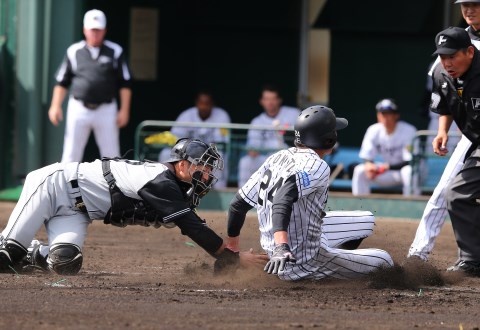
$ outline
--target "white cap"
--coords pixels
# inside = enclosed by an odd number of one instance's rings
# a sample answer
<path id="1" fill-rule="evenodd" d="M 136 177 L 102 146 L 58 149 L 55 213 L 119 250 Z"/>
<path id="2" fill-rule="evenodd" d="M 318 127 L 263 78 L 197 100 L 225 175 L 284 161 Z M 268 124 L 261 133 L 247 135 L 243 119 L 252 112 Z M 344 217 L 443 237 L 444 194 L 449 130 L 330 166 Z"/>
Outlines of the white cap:
<path id="1" fill-rule="evenodd" d="M 106 18 L 105 14 L 101 11 L 96 9 L 92 9 L 94 10 L 87 11 L 84 16 L 83 24 L 85 29 L 89 30 L 94 29 L 100 29 L 102 30 L 106 28 Z"/>

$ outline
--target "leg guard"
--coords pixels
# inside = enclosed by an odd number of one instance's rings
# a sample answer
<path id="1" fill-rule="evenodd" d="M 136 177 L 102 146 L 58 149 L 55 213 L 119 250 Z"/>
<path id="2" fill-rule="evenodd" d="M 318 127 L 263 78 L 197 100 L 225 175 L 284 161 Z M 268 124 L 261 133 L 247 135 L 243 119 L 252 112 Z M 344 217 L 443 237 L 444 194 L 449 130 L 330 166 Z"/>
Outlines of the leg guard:
<path id="1" fill-rule="evenodd" d="M 5 240 L 0 248 L 0 272 L 9 272 L 11 267 L 15 267 L 18 264 L 23 260 L 27 253 L 27 249 L 24 248 L 21 244 L 16 241 L 11 239 Z"/>
<path id="2" fill-rule="evenodd" d="M 83 257 L 81 250 L 78 246 L 73 244 L 67 243 L 57 243 L 50 247 L 49 254 L 47 259 L 48 269 L 58 274 L 65 275 L 74 275 L 78 273 L 82 267 Z"/>

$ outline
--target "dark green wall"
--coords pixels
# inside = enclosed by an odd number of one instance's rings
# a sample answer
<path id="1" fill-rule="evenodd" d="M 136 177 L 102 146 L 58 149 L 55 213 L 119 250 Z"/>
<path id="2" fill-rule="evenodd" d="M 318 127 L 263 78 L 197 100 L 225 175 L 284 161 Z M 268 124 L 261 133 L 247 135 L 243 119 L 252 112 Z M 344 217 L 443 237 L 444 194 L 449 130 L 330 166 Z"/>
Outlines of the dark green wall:
<path id="1" fill-rule="evenodd" d="M 108 31 L 107 38 L 124 46 L 128 52 L 130 7 L 152 7 L 159 8 L 159 35 L 158 80 L 154 82 L 136 81 L 133 86 L 132 115 L 130 124 L 121 132 L 122 152 L 132 148 L 135 127 L 143 120 L 174 120 L 181 111 L 192 105 L 195 91 L 206 86 L 216 94 L 217 104 L 229 112 L 233 122 L 247 123 L 262 110 L 258 103 L 261 86 L 266 83 L 273 83 L 279 86 L 284 95 L 284 103 L 295 106 L 298 81 L 299 31 L 300 1 L 249 1 L 240 2 L 211 1 L 91 1 L 86 9 L 97 8 L 106 12 L 108 23 Z M 90 141 L 86 158 L 98 157 L 94 143 Z"/>
<path id="2" fill-rule="evenodd" d="M 411 123 L 419 129 L 427 129 L 428 121 L 421 113 L 421 105 L 424 95 L 427 76 L 428 66 L 432 59 L 431 54 L 434 50 L 433 38 L 407 35 L 395 35 L 395 42 L 391 42 L 392 36 L 387 34 L 357 33 L 353 32 L 345 33 L 338 32 L 333 34 L 332 49 L 332 60 L 330 86 L 330 105 L 338 114 L 347 117 L 351 124 L 345 131 L 340 132 L 340 143 L 345 145 L 360 146 L 364 134 L 368 126 L 376 122 L 375 104 L 382 98 L 394 98 L 398 104 L 402 119 Z"/>
<path id="3" fill-rule="evenodd" d="M 14 74 L 14 58 L 16 50 L 16 33 L 15 22 L 16 2 L 13 0 L 0 0 L 0 95 L 0 188 L 12 185 L 13 177 L 13 168 L 14 150 L 13 146 L 14 126 L 14 89 L 12 85 Z"/>
<path id="4" fill-rule="evenodd" d="M 382 98 L 394 98 L 398 103 L 402 119 L 413 124 L 419 129 L 426 129 L 429 120 L 422 113 L 422 102 L 424 101 L 428 67 L 433 58 L 431 55 L 435 48 L 434 37 L 443 27 L 443 1 L 435 0 L 411 0 L 395 1 L 373 0 L 345 0 L 339 1 L 329 0 L 315 23 L 316 27 L 329 29 L 331 34 L 330 97 L 329 105 L 339 114 L 348 118 L 351 124 L 345 131 L 340 132 L 340 143 L 345 145 L 360 146 L 364 133 L 368 126 L 376 122 L 375 104 Z"/>

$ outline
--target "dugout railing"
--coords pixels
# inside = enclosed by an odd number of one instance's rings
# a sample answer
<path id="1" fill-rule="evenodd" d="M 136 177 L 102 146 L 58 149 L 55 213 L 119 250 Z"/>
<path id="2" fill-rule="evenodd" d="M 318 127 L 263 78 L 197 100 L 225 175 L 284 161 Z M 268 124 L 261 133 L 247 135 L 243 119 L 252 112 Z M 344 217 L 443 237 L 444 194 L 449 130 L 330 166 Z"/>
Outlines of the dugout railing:
<path id="1" fill-rule="evenodd" d="M 161 152 L 164 148 L 170 148 L 175 142 L 177 138 L 168 134 L 172 127 L 201 128 L 215 128 L 222 129 L 226 137 L 226 143 L 223 142 L 211 141 L 216 143 L 219 150 L 222 151 L 227 159 L 225 163 L 228 169 L 228 185 L 236 188 L 238 180 L 238 163 L 241 157 L 246 154 L 248 149 L 246 145 L 248 130 L 274 131 L 278 139 L 282 139 L 287 146 L 293 146 L 294 135 L 293 128 L 275 127 L 264 125 L 255 125 L 231 123 L 226 124 L 220 123 L 209 123 L 187 122 L 166 121 L 146 120 L 141 122 L 137 127 L 135 133 L 134 155 L 136 159 L 157 161 Z M 270 154 L 280 149 L 278 148 L 256 148 L 257 151 L 263 154 Z"/>
<path id="2" fill-rule="evenodd" d="M 461 133 L 457 132 L 449 132 L 449 142 L 447 145 L 449 151 L 446 156 L 440 156 L 435 154 L 431 143 L 433 139 L 437 135 L 437 131 L 429 130 L 418 130 L 412 142 L 412 154 L 413 158 L 411 163 L 412 167 L 412 187 L 413 191 L 417 190 L 422 194 L 431 194 L 438 183 L 457 143 L 453 143 L 450 141 L 454 139 L 458 142 L 461 137 Z"/>
<path id="3" fill-rule="evenodd" d="M 236 188 L 238 180 L 238 164 L 241 157 L 247 153 L 246 143 L 248 130 L 276 131 L 278 138 L 283 138 L 287 146 L 292 146 L 294 137 L 293 128 L 289 128 L 232 123 L 228 124 L 185 122 L 167 121 L 145 120 L 138 125 L 135 132 L 134 159 L 158 161 L 161 150 L 169 148 L 177 141 L 167 134 L 174 126 L 198 128 L 203 127 L 224 129 L 227 143 L 217 143 L 218 148 L 223 152 L 226 158 L 226 164 L 228 171 L 228 185 Z M 441 176 L 448 160 L 453 151 L 452 146 L 447 156 L 441 157 L 433 153 L 429 138 L 436 137 L 437 131 L 419 130 L 412 142 L 412 190 L 423 194 L 429 194 L 433 191 Z M 342 163 L 347 170 L 349 164 L 362 161 L 358 158 L 359 148 L 340 145 L 336 153 L 325 158 L 326 162 L 332 167 L 332 173 L 335 174 L 335 166 Z M 340 176 L 333 176 L 331 184 L 331 190 L 342 190 L 351 191 L 351 180 Z M 259 153 L 270 154 L 280 149 L 260 149 Z M 450 133 L 449 137 L 460 137 L 460 133 Z M 166 135 L 156 140 L 152 138 L 161 134 Z M 392 192 L 401 192 L 401 188 Z M 386 191 L 380 187 L 379 192 Z"/>

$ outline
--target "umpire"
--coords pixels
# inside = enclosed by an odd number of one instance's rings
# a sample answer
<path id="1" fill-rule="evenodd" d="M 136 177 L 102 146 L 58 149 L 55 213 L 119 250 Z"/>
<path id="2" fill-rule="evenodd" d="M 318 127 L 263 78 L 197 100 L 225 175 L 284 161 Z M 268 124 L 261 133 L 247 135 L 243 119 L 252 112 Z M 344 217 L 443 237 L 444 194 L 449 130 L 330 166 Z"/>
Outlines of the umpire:
<path id="1" fill-rule="evenodd" d="M 460 271 L 472 276 L 480 276 L 480 53 L 472 44 L 467 31 L 457 27 L 451 27 L 438 33 L 435 40 L 437 50 L 433 55 L 439 55 L 442 65 L 436 67 L 433 73 L 433 87 L 431 105 L 431 110 L 440 114 L 438 132 L 433 142 L 434 153 L 443 156 L 447 153 L 446 146 L 448 139 L 448 131 L 453 121 L 457 124 L 462 133 L 473 143 L 467 152 L 463 168 L 453 179 L 447 188 L 446 198 L 448 210 L 459 250 L 459 259 L 448 271 Z"/>
<path id="2" fill-rule="evenodd" d="M 70 46 L 67 50 L 63 61 L 60 65 L 55 77 L 57 84 L 53 90 L 51 105 L 48 114 L 50 120 L 56 127 L 63 117 L 62 103 L 70 87 L 70 95 L 68 103 L 62 161 L 64 163 L 82 161 L 84 150 L 92 129 L 102 157 L 120 157 L 119 134 L 119 129 L 128 124 L 130 114 L 131 92 L 131 75 L 121 46 L 105 39 L 107 22 L 105 15 L 102 11 L 94 9 L 86 12 L 83 23 L 83 31 L 85 39 Z M 118 93 L 120 100 L 119 108 L 116 101 Z"/>

